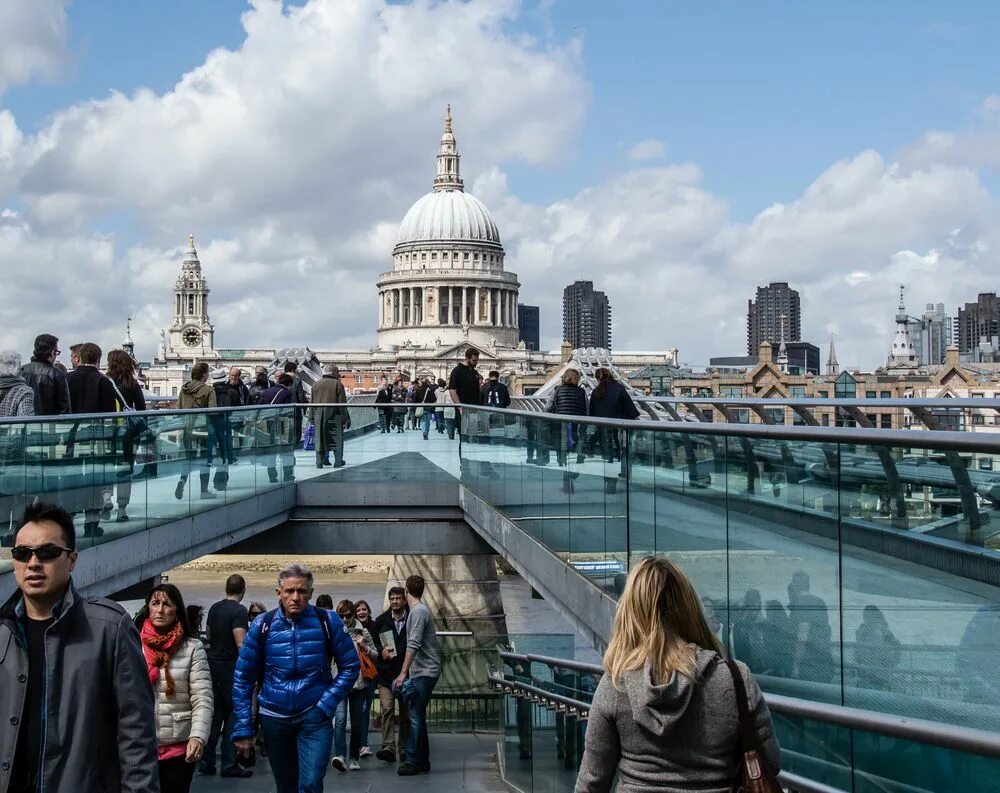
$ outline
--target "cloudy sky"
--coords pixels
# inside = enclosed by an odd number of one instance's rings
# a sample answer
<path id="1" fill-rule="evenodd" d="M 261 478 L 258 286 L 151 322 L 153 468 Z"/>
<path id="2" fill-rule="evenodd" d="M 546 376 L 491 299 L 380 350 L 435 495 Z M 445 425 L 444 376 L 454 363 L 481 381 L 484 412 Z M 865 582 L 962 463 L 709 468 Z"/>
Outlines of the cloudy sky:
<path id="1" fill-rule="evenodd" d="M 809 4 L 572 0 L 477 0 L 457 2 L 173 0 L 162 4 L 115 0 L 0 0 L 0 261 L 5 289 L 0 304 L 0 344 L 27 351 L 37 331 L 115 346 L 131 313 L 139 355 L 148 357 L 171 318 L 171 290 L 189 233 L 195 233 L 210 289 L 217 344 L 224 347 L 301 345 L 362 349 L 375 343 L 377 275 L 389 267 L 398 224 L 409 205 L 430 188 L 444 105 L 451 102 L 467 187 L 492 209 L 508 251 L 507 266 L 521 277 L 521 301 L 542 306 L 542 346 L 557 347 L 561 334 L 561 287 L 576 278 L 592 279 L 610 295 L 616 349 L 680 349 L 681 361 L 703 366 L 711 355 L 740 354 L 745 346 L 745 304 L 757 284 L 786 279 L 803 294 L 803 336 L 824 348 L 835 333 L 840 363 L 870 368 L 882 362 L 891 339 L 899 283 L 906 284 L 910 312 L 940 301 L 951 311 L 980 292 L 998 290 L 1000 127 L 1000 7 L 993 3 L 861 2 Z"/>

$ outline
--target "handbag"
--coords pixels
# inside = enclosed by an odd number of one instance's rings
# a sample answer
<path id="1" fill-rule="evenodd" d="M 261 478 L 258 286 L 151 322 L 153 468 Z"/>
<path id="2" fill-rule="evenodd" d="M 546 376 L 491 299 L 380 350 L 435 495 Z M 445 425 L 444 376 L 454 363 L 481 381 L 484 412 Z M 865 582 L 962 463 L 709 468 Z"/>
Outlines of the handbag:
<path id="1" fill-rule="evenodd" d="M 315 424 L 309 424 L 305 431 L 303 443 L 303 451 L 313 451 L 315 448 Z"/>
<path id="2" fill-rule="evenodd" d="M 378 674 L 377 668 L 373 660 L 368 656 L 367 652 L 362 652 L 359 647 L 359 652 L 358 652 L 361 664 L 361 675 L 364 680 L 369 681 L 374 680 Z"/>
<path id="3" fill-rule="evenodd" d="M 134 438 L 148 431 L 148 424 L 144 418 L 136 416 L 130 416 L 126 418 L 127 434 Z M 120 412 L 127 413 L 133 413 L 137 412 L 133 406 L 129 404 L 112 378 L 107 377 L 115 392 L 121 408 Z"/>
<path id="4" fill-rule="evenodd" d="M 728 658 L 725 662 L 733 679 L 738 712 L 741 751 L 742 757 L 738 763 L 731 793 L 784 793 L 773 770 L 769 768 L 760 753 L 760 740 L 755 730 L 749 710 L 748 698 L 743 678 L 736 663 Z"/>

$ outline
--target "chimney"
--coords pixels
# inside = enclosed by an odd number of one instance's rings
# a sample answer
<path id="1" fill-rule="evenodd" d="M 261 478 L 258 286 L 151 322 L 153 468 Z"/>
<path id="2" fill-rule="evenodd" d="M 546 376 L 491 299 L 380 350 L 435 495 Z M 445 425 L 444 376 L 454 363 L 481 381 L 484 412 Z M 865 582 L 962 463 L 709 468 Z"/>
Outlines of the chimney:
<path id="1" fill-rule="evenodd" d="M 960 354 L 959 347 L 955 345 L 950 345 L 946 348 L 945 361 L 945 366 L 950 367 L 960 367 Z"/>
<path id="2" fill-rule="evenodd" d="M 572 345 L 569 341 L 564 341 L 560 347 L 561 355 L 561 359 L 562 363 L 566 363 L 570 361 L 572 356 Z"/>
<path id="3" fill-rule="evenodd" d="M 768 341 L 764 341 L 759 345 L 758 352 L 759 363 L 772 363 L 772 346 Z"/>

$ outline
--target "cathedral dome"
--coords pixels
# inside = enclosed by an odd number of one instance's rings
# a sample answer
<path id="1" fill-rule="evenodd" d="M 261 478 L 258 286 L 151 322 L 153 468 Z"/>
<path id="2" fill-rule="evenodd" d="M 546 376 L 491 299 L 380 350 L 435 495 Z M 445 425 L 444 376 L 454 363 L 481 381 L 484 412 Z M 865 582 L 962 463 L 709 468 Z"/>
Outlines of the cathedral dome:
<path id="1" fill-rule="evenodd" d="M 406 244 L 429 241 L 466 241 L 484 243 L 501 244 L 500 236 L 496 225 L 485 205 L 475 197 L 458 189 L 433 191 L 420 198 L 405 215 L 400 227 L 397 244 Z"/>

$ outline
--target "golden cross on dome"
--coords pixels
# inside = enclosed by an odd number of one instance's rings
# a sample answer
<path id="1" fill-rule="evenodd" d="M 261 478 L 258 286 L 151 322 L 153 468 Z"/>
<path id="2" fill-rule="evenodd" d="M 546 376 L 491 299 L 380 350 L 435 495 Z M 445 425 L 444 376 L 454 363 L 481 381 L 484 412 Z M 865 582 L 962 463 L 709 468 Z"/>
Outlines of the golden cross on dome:
<path id="1" fill-rule="evenodd" d="M 445 120 L 445 133 L 452 133 L 452 118 L 450 108 L 450 102 L 447 106 L 447 110 Z"/>
<path id="2" fill-rule="evenodd" d="M 189 238 L 189 246 L 193 248 L 194 246 L 194 235 L 190 233 Z"/>

